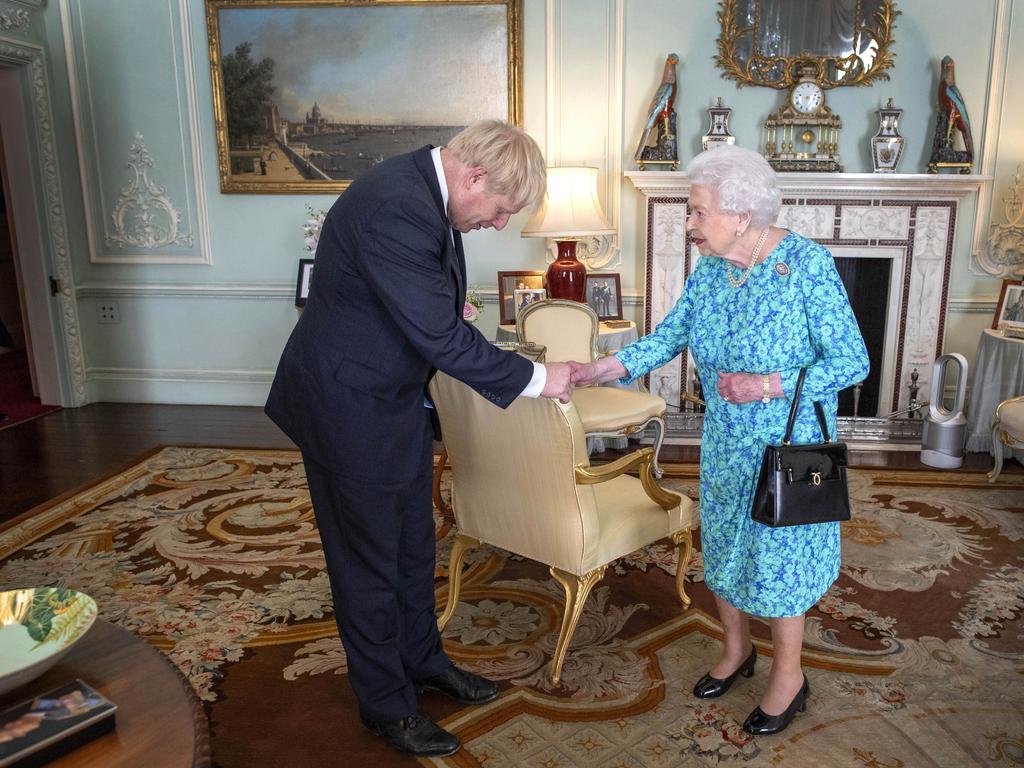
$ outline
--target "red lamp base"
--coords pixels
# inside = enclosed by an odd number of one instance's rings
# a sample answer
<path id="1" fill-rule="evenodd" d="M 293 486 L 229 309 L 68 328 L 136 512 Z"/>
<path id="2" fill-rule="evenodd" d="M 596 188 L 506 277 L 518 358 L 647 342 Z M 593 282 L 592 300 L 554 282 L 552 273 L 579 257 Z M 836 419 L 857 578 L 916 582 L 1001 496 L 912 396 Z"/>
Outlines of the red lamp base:
<path id="1" fill-rule="evenodd" d="M 576 240 L 557 240 L 558 256 L 549 267 L 546 274 L 547 290 L 550 298 L 567 299 L 583 303 L 585 298 L 586 267 L 575 258 Z"/>

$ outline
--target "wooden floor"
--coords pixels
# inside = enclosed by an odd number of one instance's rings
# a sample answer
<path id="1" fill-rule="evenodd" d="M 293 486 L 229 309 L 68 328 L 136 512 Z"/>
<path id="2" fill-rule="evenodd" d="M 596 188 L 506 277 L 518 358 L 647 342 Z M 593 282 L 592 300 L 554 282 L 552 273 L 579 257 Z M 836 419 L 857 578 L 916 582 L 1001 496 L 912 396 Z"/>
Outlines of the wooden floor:
<path id="1" fill-rule="evenodd" d="M 256 407 L 191 406 L 103 403 L 59 411 L 0 431 L 0 524 L 43 503 L 83 487 L 136 462 L 142 456 L 160 446 L 183 445 L 259 448 L 295 448 L 289 439 Z M 917 451 L 871 451 L 852 451 L 852 465 L 898 468 L 923 468 Z M 661 454 L 665 461 L 698 461 L 698 447 L 666 445 Z M 967 454 L 962 471 L 988 471 L 992 459 L 986 454 Z M 1007 461 L 1004 472 L 1024 472 L 1018 462 Z M 617 453 L 609 452 L 593 458 L 614 458 Z"/>

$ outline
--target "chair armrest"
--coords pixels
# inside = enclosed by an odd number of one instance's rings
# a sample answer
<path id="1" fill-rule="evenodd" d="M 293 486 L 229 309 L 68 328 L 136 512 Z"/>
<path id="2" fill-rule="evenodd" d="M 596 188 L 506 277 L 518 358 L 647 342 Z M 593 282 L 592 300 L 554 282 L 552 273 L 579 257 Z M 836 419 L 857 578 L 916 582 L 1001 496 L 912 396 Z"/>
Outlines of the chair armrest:
<path id="1" fill-rule="evenodd" d="M 600 483 L 614 478 L 639 467 L 639 473 L 642 486 L 650 499 L 666 510 L 673 509 L 681 503 L 681 497 L 677 494 L 665 490 L 658 485 L 653 473 L 654 448 L 646 447 L 618 459 L 608 464 L 595 467 L 579 465 L 575 467 L 576 484 L 587 485 Z"/>
<path id="2" fill-rule="evenodd" d="M 684 401 L 693 403 L 702 407 L 706 407 L 705 401 L 687 392 L 683 392 L 681 395 L 681 399 Z"/>

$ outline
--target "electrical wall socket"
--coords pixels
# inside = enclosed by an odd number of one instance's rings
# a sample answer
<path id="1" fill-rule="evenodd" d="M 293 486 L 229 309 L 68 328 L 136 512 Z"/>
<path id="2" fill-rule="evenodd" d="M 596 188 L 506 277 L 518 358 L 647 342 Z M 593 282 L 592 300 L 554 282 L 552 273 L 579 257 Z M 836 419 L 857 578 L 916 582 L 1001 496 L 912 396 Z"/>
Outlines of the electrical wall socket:
<path id="1" fill-rule="evenodd" d="M 108 324 L 119 323 L 120 319 L 119 307 L 116 302 L 106 301 L 98 304 L 98 321 L 102 324 Z"/>

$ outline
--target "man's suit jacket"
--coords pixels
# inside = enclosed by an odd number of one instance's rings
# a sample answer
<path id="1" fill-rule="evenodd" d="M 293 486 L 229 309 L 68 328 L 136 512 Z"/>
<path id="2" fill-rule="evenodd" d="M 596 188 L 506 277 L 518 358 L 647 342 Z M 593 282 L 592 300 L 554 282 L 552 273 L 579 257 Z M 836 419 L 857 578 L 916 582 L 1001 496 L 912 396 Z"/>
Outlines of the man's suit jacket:
<path id="1" fill-rule="evenodd" d="M 505 408 L 529 384 L 533 371 L 530 361 L 496 348 L 461 318 L 467 282 L 460 235 L 450 229 L 429 147 L 382 162 L 352 184 L 336 201 L 323 223 L 306 307 L 285 346 L 265 410 L 308 457 L 342 475 L 373 480 L 408 480 L 417 472 L 426 385 L 437 368 L 463 381 L 497 405 Z"/>

